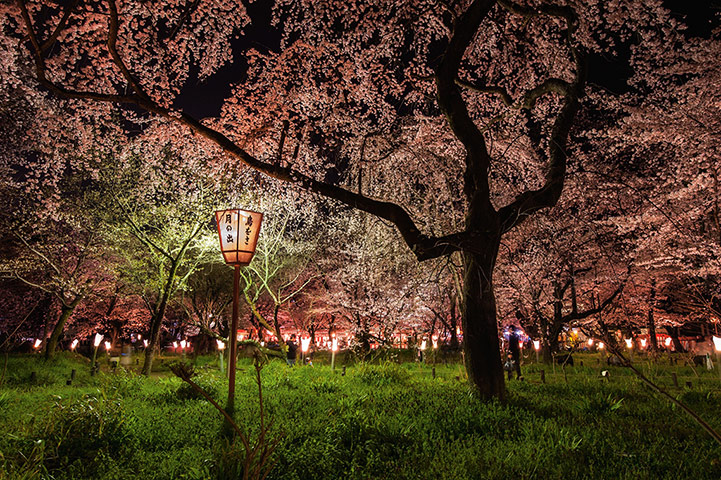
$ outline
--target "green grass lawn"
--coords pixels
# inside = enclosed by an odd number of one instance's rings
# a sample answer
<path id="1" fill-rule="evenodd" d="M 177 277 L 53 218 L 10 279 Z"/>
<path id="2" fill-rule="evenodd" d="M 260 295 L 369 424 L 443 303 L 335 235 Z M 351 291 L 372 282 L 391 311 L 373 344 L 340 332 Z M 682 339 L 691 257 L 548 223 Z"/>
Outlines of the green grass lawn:
<path id="1" fill-rule="evenodd" d="M 463 370 L 458 364 L 436 364 L 434 379 L 431 365 L 385 363 L 349 365 L 344 377 L 339 363 L 334 373 L 322 358 L 312 367 L 289 368 L 276 359 L 262 370 L 265 405 L 273 436 L 281 439 L 273 457 L 275 465 L 268 479 L 472 479 L 476 478 L 721 479 L 721 447 L 688 416 L 651 391 L 625 368 L 604 366 L 596 355 L 576 355 L 576 367 L 524 365 L 525 382 L 508 381 L 509 401 L 504 405 L 476 400 L 466 384 Z M 223 421 L 218 411 L 178 379 L 159 363 L 160 375 L 147 379 L 132 373 L 104 371 L 92 378 L 88 361 L 77 356 L 63 355 L 48 363 L 34 356 L 10 356 L 0 396 L 0 478 L 48 478 L 129 479 L 224 478 L 233 451 L 219 435 Z M 652 363 L 638 357 L 635 364 L 648 376 L 697 411 L 714 429 L 721 430 L 721 383 L 717 371 Z M 250 360 L 239 361 L 235 419 L 253 437 L 259 430 L 257 391 Z M 198 358 L 197 381 L 224 405 L 228 387 L 217 367 L 217 357 Z M 612 372 L 609 381 L 600 379 L 600 369 Z M 65 385 L 72 369 L 77 371 L 72 386 Z M 540 381 L 540 368 L 545 369 L 545 384 Z M 674 387 L 671 374 L 676 373 L 679 387 Z"/>

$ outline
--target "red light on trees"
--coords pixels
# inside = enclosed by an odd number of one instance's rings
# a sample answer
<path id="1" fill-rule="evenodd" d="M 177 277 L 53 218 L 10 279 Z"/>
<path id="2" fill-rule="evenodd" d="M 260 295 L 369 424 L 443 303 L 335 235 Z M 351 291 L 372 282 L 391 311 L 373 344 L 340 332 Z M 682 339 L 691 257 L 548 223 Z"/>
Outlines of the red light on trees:
<path id="1" fill-rule="evenodd" d="M 215 211 L 216 223 L 219 236 L 221 251 L 227 264 L 237 266 L 247 266 L 251 261 L 255 252 L 263 215 L 261 213 L 236 209 Z"/>

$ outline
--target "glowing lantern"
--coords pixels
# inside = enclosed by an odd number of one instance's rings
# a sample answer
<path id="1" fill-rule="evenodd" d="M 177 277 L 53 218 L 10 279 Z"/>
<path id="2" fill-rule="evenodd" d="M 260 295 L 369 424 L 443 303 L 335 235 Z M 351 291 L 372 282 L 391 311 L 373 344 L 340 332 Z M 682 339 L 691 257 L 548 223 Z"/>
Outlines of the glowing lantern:
<path id="1" fill-rule="evenodd" d="M 641 346 L 642 348 L 646 348 L 647 340 L 647 339 L 643 338 L 645 339 L 640 339 Z"/>
<path id="2" fill-rule="evenodd" d="M 335 363 L 335 357 L 336 353 L 338 350 L 338 343 L 337 339 L 334 333 L 332 338 L 331 349 L 332 353 L 331 356 L 331 367 L 332 371 L 334 371 Z"/>
<path id="3" fill-rule="evenodd" d="M 671 337 L 667 337 L 664 342 L 665 346 L 668 347 L 670 346 L 672 341 Z"/>
<path id="4" fill-rule="evenodd" d="M 425 351 L 427 346 L 427 343 L 425 339 L 423 339 L 420 345 L 420 350 Z"/>
<path id="5" fill-rule="evenodd" d="M 523 347 L 523 341 L 519 341 L 518 345 L 521 350 Z"/>
<path id="6" fill-rule="evenodd" d="M 77 346 L 79 342 L 78 339 L 74 339 L 71 344 L 70 347 L 71 350 L 74 350 Z"/>
<path id="7" fill-rule="evenodd" d="M 307 353 L 309 349 L 311 338 L 309 337 L 305 337 L 301 338 L 301 349 L 303 354 Z"/>
<path id="8" fill-rule="evenodd" d="M 250 264 L 255 252 L 263 215 L 259 213 L 237 209 L 215 211 L 221 251 L 227 264 L 237 266 L 246 266 Z"/>
<path id="9" fill-rule="evenodd" d="M 534 348 L 536 351 L 540 350 L 540 340 L 533 340 L 533 344 Z"/>
<path id="10" fill-rule="evenodd" d="M 603 342 L 599 342 L 598 347 L 601 351 L 602 350 L 605 348 L 605 344 Z"/>
<path id="11" fill-rule="evenodd" d="M 632 339 L 628 338 L 625 338 L 624 340 L 627 348 L 630 349 L 634 348 L 633 347 L 633 343 Z"/>
<path id="12" fill-rule="evenodd" d="M 225 343 L 221 340 L 216 339 L 217 349 L 220 350 L 224 350 L 225 348 Z"/>
<path id="13" fill-rule="evenodd" d="M 149 347 L 148 346 L 148 340 L 144 339 L 143 342 L 145 348 Z"/>
<path id="14" fill-rule="evenodd" d="M 172 346 L 173 344 L 173 349 L 176 350 L 177 350 L 178 344 L 176 341 L 173 341 Z"/>
<path id="15" fill-rule="evenodd" d="M 185 349 L 187 344 L 186 340 L 181 340 L 180 343 L 181 349 Z"/>
<path id="16" fill-rule="evenodd" d="M 42 342 L 42 340 L 40 339 L 36 339 L 34 343 L 34 348 L 37 349 L 41 346 Z"/>
<path id="17" fill-rule="evenodd" d="M 433 337 L 432 335 L 432 346 L 434 350 L 438 348 L 438 336 L 434 335 Z"/>
<path id="18" fill-rule="evenodd" d="M 94 341 L 93 343 L 96 348 L 99 346 L 103 338 L 103 335 L 96 333 L 94 337 Z"/>
<path id="19" fill-rule="evenodd" d="M 713 336 L 712 337 L 713 341 L 715 350 L 717 352 L 721 352 L 721 337 Z"/>
<path id="20" fill-rule="evenodd" d="M 588 343 L 587 341 L 589 347 L 593 346 L 594 342 L 594 340 L 592 339 L 588 339 Z"/>
<path id="21" fill-rule="evenodd" d="M 142 339 L 142 335 L 141 334 L 137 334 L 137 339 L 140 340 Z"/>
<path id="22" fill-rule="evenodd" d="M 106 351 L 109 351 L 111 347 L 111 343 L 108 341 L 106 341 L 105 340 L 104 345 L 106 349 Z"/>

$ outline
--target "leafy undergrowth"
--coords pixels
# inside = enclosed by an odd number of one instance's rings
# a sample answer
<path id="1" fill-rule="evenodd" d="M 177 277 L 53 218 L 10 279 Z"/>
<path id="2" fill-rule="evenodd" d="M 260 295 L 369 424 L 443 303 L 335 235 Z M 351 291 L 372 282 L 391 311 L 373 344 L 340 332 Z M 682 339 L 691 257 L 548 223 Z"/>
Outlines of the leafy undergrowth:
<path id="1" fill-rule="evenodd" d="M 567 367 L 565 373 L 545 366 L 547 383 L 541 384 L 539 366 L 525 368 L 526 382 L 510 381 L 508 403 L 480 402 L 468 388 L 459 365 L 437 365 L 434 379 L 429 365 L 384 363 L 379 365 L 362 364 L 347 368 L 346 376 L 325 366 L 291 368 L 275 360 L 262 371 L 265 405 L 272 432 L 283 437 L 273 457 L 277 461 L 269 479 L 344 479 L 595 478 L 634 479 L 721 478 L 721 449 L 707 434 L 621 368 L 610 368 L 610 380 L 600 379 L 597 361 L 588 356 L 585 367 Z M 10 365 L 11 379 L 0 391 L 0 478 L 111 479 L 223 478 L 228 471 L 229 448 L 219 435 L 223 424 L 217 411 L 173 376 L 147 379 L 132 373 L 102 373 L 95 377 L 85 376 L 86 364 L 65 356 L 52 365 L 34 358 L 13 357 Z M 654 378 L 703 416 L 715 429 L 721 429 L 721 384 L 716 372 L 654 366 Z M 253 435 L 259 432 L 257 394 L 250 363 L 240 362 L 236 395 L 236 417 L 240 426 Z M 227 392 L 226 381 L 208 361 L 194 379 L 223 405 Z M 45 372 L 44 380 L 29 383 L 29 371 Z M 73 386 L 64 385 L 72 367 L 78 371 Z M 682 387 L 673 388 L 670 373 L 675 372 Z M 691 390 L 682 386 L 691 381 Z"/>

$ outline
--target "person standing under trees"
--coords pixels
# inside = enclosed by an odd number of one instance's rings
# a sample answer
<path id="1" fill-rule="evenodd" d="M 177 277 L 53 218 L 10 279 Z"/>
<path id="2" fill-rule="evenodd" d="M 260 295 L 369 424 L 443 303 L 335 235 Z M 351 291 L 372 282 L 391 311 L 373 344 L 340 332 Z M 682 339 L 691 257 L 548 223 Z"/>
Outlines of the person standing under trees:
<path id="1" fill-rule="evenodd" d="M 514 324 L 511 328 L 508 343 L 509 341 L 508 349 L 509 355 L 515 369 L 518 380 L 522 378 L 520 366 L 520 338 L 517 327 Z"/>
<path id="2" fill-rule="evenodd" d="M 296 335 L 292 334 L 289 341 L 286 343 L 287 347 L 287 362 L 290 367 L 294 366 L 297 354 Z"/>

